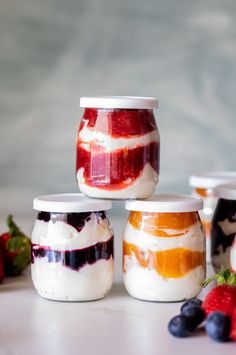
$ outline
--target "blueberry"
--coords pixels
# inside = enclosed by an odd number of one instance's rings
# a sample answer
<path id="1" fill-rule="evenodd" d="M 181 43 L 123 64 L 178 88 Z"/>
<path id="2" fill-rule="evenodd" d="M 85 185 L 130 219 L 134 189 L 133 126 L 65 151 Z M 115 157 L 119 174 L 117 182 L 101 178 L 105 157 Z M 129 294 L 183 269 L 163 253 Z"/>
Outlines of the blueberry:
<path id="1" fill-rule="evenodd" d="M 168 325 L 168 329 L 171 334 L 177 337 L 186 337 L 190 335 L 191 333 L 195 328 L 193 324 L 192 323 L 192 319 L 193 318 L 182 315 L 179 315 L 171 319 Z"/>
<path id="2" fill-rule="evenodd" d="M 187 308 L 192 306 L 196 306 L 201 307 L 202 301 L 198 299 L 192 299 L 190 300 L 189 300 L 182 305 L 181 308 L 181 314 L 182 312 L 185 308 Z"/>
<path id="3" fill-rule="evenodd" d="M 191 305 L 190 307 L 190 304 L 187 308 L 187 306 L 182 308 L 181 315 L 182 315 L 193 318 L 192 319 L 192 321 L 195 326 L 195 328 L 199 325 L 201 324 L 205 317 L 205 313 L 204 312 L 201 308 L 200 306 Z"/>
<path id="4" fill-rule="evenodd" d="M 208 317 L 206 322 L 205 329 L 207 333 L 212 339 L 217 341 L 222 342 L 229 340 L 230 329 L 231 323 L 230 318 L 223 313 L 221 312 L 212 312 Z"/>

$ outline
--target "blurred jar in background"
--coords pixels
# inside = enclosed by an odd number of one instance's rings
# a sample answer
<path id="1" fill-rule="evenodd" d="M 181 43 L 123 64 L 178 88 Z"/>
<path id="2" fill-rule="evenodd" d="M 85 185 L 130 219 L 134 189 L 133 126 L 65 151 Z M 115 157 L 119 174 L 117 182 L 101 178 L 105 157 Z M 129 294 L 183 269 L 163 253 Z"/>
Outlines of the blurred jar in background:
<path id="1" fill-rule="evenodd" d="M 217 198 L 214 192 L 214 188 L 222 184 L 229 183 L 235 180 L 236 182 L 236 171 L 214 171 L 210 172 L 205 172 L 189 176 L 189 185 L 193 188 L 192 192 L 194 196 L 201 197 L 204 203 L 204 207 L 202 211 L 200 211 L 200 215 L 206 234 L 206 259 L 209 264 L 211 261 L 211 241 L 210 237 L 211 227 L 211 222 L 213 217 L 217 202 Z"/>
<path id="2" fill-rule="evenodd" d="M 230 261 L 231 247 L 233 244 L 236 232 L 236 182 L 233 183 L 219 186 L 214 190 L 217 198 L 219 198 L 213 218 L 212 222 L 211 235 L 211 246 L 212 264 L 217 272 L 221 266 L 229 268 L 230 266 Z"/>
<path id="3" fill-rule="evenodd" d="M 236 272 L 236 235 L 235 237 L 231 248 L 230 257 L 230 264 L 233 271 Z"/>

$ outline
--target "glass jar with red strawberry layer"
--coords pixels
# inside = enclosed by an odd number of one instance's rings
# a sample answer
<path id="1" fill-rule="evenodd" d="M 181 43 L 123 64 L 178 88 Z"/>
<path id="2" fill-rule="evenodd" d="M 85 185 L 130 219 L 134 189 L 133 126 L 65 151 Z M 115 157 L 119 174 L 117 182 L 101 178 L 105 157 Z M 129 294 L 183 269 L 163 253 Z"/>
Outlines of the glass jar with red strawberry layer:
<path id="1" fill-rule="evenodd" d="M 155 98 L 137 97 L 116 97 L 110 96 L 106 97 L 82 97 L 79 105 L 85 109 L 82 118 L 78 131 L 77 140 L 77 155 L 76 172 L 78 184 L 81 192 L 90 197 L 98 198 L 119 199 L 129 199 L 146 198 L 153 194 L 159 179 L 159 170 L 160 138 L 153 110 L 158 107 L 158 102 Z"/>

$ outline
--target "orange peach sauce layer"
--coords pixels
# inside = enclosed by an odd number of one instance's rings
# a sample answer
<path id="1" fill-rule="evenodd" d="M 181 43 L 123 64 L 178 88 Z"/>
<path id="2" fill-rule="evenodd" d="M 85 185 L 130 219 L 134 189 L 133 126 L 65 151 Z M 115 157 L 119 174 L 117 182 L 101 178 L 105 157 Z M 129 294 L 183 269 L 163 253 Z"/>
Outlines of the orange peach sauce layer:
<path id="1" fill-rule="evenodd" d="M 169 278 L 179 278 L 185 276 L 190 271 L 199 266 L 205 267 L 205 253 L 202 251 L 196 251 L 185 248 L 176 248 L 159 251 L 153 251 L 141 248 L 124 240 L 123 249 L 124 257 L 126 256 L 131 257 L 133 253 L 141 267 L 155 269 L 161 276 Z M 133 212 L 130 213 L 129 221 L 135 229 L 145 232 L 157 237 L 165 237 L 169 238 L 174 237 L 180 237 L 186 234 L 195 223 L 199 223 L 199 219 L 198 214 L 194 212 L 182 213 L 149 213 Z M 173 229 L 174 233 L 170 232 Z"/>
<path id="2" fill-rule="evenodd" d="M 135 245 L 128 243 L 124 240 L 123 249 L 124 256 L 130 256 L 134 254 L 138 262 L 142 267 L 155 269 L 161 276 L 168 278 L 179 278 L 184 276 L 191 270 L 199 266 L 203 266 L 205 261 L 205 253 L 198 251 L 192 251 L 188 249 L 182 248 L 169 249 L 165 251 L 154 252 L 148 250 L 144 250 L 140 248 Z"/>
<path id="3" fill-rule="evenodd" d="M 165 237 L 176 237 L 181 236 L 186 234 L 192 225 L 198 222 L 199 220 L 198 214 L 194 212 L 170 213 L 163 213 L 141 212 L 131 211 L 129 218 L 130 224 L 136 229 L 150 234 L 154 236 Z"/>
<path id="4" fill-rule="evenodd" d="M 207 197 L 208 195 L 209 194 L 207 189 L 201 188 L 196 188 L 195 190 L 198 195 L 202 197 Z"/>

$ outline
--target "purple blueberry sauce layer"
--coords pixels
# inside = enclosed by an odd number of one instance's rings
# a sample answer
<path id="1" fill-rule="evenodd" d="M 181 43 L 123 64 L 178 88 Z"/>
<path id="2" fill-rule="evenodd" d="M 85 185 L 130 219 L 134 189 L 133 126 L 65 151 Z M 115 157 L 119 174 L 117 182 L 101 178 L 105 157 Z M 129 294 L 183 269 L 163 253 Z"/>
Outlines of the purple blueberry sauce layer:
<path id="1" fill-rule="evenodd" d="M 106 260 L 110 260 L 110 257 L 114 258 L 114 254 L 113 241 L 114 237 L 113 236 L 107 241 L 103 242 L 99 242 L 96 244 L 82 249 L 68 250 L 63 251 L 59 250 L 55 250 L 52 248 L 47 246 L 43 246 L 36 244 L 32 244 L 31 255 L 31 263 L 34 264 L 37 259 L 47 257 L 47 261 L 50 263 L 60 263 L 64 266 L 72 269 L 73 270 L 78 271 L 87 264 L 91 265 L 98 261 L 102 259 Z"/>
<path id="2" fill-rule="evenodd" d="M 96 216 L 98 223 L 100 219 L 105 219 L 106 217 L 106 212 L 102 211 L 92 212 L 70 213 L 57 213 L 43 212 L 43 211 L 38 213 L 37 219 L 40 220 L 47 222 L 51 221 L 54 222 L 61 221 L 70 225 L 75 228 L 79 232 L 82 230 L 86 222 L 88 222 L 91 218 L 93 213 Z"/>

